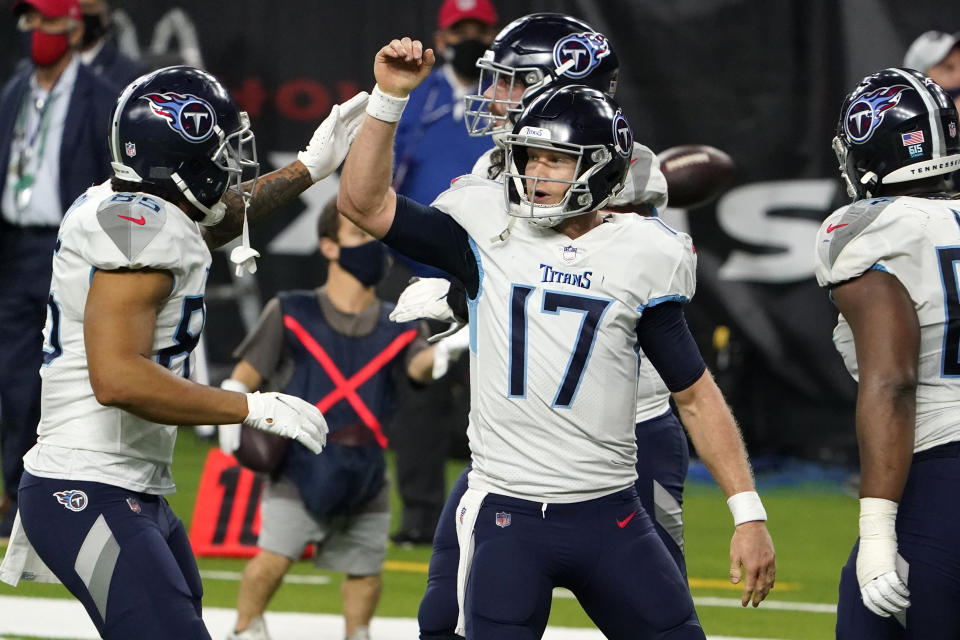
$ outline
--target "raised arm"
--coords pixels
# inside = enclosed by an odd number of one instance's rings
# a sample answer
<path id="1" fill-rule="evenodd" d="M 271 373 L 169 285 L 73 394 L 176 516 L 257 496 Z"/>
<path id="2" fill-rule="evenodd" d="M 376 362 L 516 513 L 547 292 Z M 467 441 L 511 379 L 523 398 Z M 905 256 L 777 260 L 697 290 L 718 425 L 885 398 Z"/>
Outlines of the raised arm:
<path id="1" fill-rule="evenodd" d="M 391 186 L 393 159 L 393 142 L 400 116 L 410 93 L 429 74 L 435 59 L 432 49 L 423 50 L 422 42 L 405 38 L 393 40 L 376 54 L 374 68 L 377 85 L 371 95 L 367 108 L 367 113 L 345 163 L 338 196 L 338 209 L 356 224 L 378 239 L 383 237 L 392 226 L 396 205 L 396 195 Z"/>

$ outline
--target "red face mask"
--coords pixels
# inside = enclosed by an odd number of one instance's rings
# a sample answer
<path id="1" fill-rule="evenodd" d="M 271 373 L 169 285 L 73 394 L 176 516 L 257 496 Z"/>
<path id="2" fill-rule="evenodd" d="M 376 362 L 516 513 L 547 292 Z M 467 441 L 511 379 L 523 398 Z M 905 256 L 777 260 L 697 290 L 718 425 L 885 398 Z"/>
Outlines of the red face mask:
<path id="1" fill-rule="evenodd" d="M 66 34 L 49 34 L 36 29 L 32 31 L 31 54 L 31 59 L 38 66 L 51 66 L 62 58 L 68 49 L 68 39 Z"/>

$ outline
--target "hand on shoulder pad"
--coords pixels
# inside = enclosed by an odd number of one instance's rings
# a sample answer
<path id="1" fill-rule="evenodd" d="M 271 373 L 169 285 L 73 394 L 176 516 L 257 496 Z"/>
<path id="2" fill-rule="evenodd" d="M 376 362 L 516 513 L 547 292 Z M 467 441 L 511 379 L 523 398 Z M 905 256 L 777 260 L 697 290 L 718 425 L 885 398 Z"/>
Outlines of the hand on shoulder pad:
<path id="1" fill-rule="evenodd" d="M 256 392 L 246 394 L 248 403 L 248 415 L 243 423 L 251 427 L 296 440 L 314 453 L 319 453 L 325 444 L 328 430 L 326 421 L 322 414 L 314 405 L 294 396 L 273 392 L 264 393 Z"/>

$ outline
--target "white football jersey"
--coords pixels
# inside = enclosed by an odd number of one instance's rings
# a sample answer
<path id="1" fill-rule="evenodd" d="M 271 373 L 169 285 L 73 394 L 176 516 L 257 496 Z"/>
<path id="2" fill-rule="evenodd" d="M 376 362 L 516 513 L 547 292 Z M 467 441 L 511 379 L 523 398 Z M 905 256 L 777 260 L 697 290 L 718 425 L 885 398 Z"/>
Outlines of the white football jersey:
<path id="1" fill-rule="evenodd" d="M 212 258 L 197 226 L 179 208 L 159 198 L 143 194 L 114 193 L 108 182 L 92 187 L 75 202 L 62 221 L 53 260 L 53 271 L 44 338 L 44 363 L 42 367 L 42 410 L 37 445 L 25 455 L 25 469 L 37 476 L 95 481 L 143 492 L 162 494 L 175 491 L 170 469 L 177 427 L 151 422 L 118 408 L 103 406 L 96 400 L 90 383 L 83 332 L 83 319 L 89 287 L 95 270 L 144 269 L 166 270 L 173 276 L 173 291 L 158 309 L 151 357 L 176 374 L 189 375 L 190 353 L 198 341 L 204 322 L 204 287 Z"/>
<path id="2" fill-rule="evenodd" d="M 867 199 L 839 209 L 826 219 L 818 234 L 816 252 L 816 275 L 820 285 L 826 287 L 858 277 L 870 269 L 881 269 L 895 276 L 905 288 L 914 304 L 920 324 L 919 377 L 916 398 L 916 428 L 914 450 L 920 451 L 960 439 L 960 276 L 960 200 L 937 200 L 909 197 Z M 833 336 L 834 342 L 852 376 L 858 380 L 858 367 L 851 328 L 841 314 Z"/>
<path id="3" fill-rule="evenodd" d="M 648 147 L 634 142 L 632 161 L 627 185 L 623 191 L 615 196 L 610 205 L 625 206 L 647 203 L 661 210 L 667 204 L 667 185 L 656 156 Z M 641 359 L 638 381 L 637 403 L 635 421 L 639 423 L 662 415 L 671 409 L 669 402 L 671 393 L 656 370 L 640 350 Z M 493 147 L 480 157 L 472 169 L 472 175 L 485 179 L 489 176 L 488 170 L 492 162 L 491 157 L 497 147 Z"/>
<path id="4" fill-rule="evenodd" d="M 638 373 L 636 325 L 644 309 L 664 301 L 690 299 L 695 286 L 695 257 L 689 236 L 670 229 L 657 218 L 610 214 L 603 223 L 575 240 L 552 229 L 543 229 L 516 219 L 505 242 L 496 239 L 512 219 L 504 210 L 501 184 L 464 175 L 433 203 L 467 231 L 479 266 L 480 288 L 476 300 L 469 301 L 471 342 L 471 406 L 468 433 L 474 465 L 469 481 L 472 488 L 543 502 L 574 502 L 595 498 L 630 486 L 636 478 L 635 420 Z"/>

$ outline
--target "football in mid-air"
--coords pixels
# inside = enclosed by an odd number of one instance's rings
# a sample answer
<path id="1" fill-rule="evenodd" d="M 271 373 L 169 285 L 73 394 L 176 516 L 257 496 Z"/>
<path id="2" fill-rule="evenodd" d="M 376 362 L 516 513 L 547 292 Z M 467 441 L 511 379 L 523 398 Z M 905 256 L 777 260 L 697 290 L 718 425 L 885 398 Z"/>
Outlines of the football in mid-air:
<path id="1" fill-rule="evenodd" d="M 706 145 L 682 145 L 669 148 L 658 154 L 662 172 L 665 176 L 668 188 L 669 207 L 692 209 L 709 203 L 725 191 L 732 181 L 736 170 L 736 165 L 730 156 L 717 148 Z"/>

